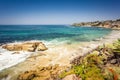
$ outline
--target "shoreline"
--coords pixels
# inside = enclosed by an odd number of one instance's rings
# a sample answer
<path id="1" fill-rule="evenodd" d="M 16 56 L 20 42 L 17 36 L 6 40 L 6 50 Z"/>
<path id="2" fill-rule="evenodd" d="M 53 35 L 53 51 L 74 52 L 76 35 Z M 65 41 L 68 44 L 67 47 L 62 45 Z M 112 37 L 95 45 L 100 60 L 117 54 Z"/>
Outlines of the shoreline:
<path id="1" fill-rule="evenodd" d="M 115 19 L 117 20 L 111 20 L 99 21 L 87 22 L 75 23 L 71 25 L 78 27 L 79 25 L 79 27 L 83 26 L 90 27 L 95 27 L 108 28 L 118 30 L 120 30 L 120 19 Z"/>
<path id="2" fill-rule="evenodd" d="M 64 43 L 60 45 L 59 44 L 51 47 L 50 48 L 48 47 L 49 49 L 45 51 L 36 53 L 37 54 L 32 54 L 31 57 L 29 57 L 24 61 L 12 67 L 2 70 L 0 73 L 3 74 L 2 76 L 6 75 L 10 75 L 7 77 L 12 77 L 20 73 L 21 72 L 32 70 L 36 70 L 35 69 L 39 67 L 37 66 L 44 66 L 44 67 L 46 66 L 58 64 L 61 66 L 71 66 L 70 61 L 76 58 L 76 57 L 83 56 L 89 52 L 93 50 L 98 46 L 105 44 L 112 43 L 118 39 L 119 37 L 120 39 L 120 31 L 118 30 L 113 30 L 110 34 L 106 36 L 102 39 L 94 41 L 88 42 L 81 42 L 78 44 L 64 44 Z M 7 72 L 7 73 L 4 72 L 8 71 Z M 11 73 L 11 74 L 8 73 L 12 72 Z M 0 77 L 1 78 L 1 75 Z"/>

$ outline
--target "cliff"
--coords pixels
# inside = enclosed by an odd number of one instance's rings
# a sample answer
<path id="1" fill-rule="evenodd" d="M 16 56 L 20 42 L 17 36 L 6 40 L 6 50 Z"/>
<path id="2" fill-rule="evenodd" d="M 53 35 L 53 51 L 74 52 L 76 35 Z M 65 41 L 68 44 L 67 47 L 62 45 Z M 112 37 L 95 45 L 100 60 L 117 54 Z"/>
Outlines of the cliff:
<path id="1" fill-rule="evenodd" d="M 73 26 L 81 26 L 84 27 L 82 26 L 89 27 L 98 27 L 109 28 L 116 29 L 120 29 L 120 19 L 116 19 L 118 20 L 112 20 L 100 21 L 88 22 L 74 23 Z"/>

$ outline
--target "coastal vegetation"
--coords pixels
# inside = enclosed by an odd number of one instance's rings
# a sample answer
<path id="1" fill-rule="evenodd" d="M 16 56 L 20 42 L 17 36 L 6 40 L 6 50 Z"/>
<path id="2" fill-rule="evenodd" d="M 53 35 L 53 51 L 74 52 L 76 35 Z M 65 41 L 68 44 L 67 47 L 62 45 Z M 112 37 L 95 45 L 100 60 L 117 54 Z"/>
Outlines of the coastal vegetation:
<path id="1" fill-rule="evenodd" d="M 80 56 L 76 58 L 72 61 L 71 62 L 72 66 L 70 67 L 66 66 L 62 66 L 58 65 L 57 64 L 52 66 L 52 65 L 46 67 L 42 67 L 40 66 L 35 70 L 31 71 L 27 71 L 19 75 L 17 79 L 20 80 L 120 80 L 120 49 L 120 39 L 118 39 L 118 40 L 111 44 L 103 44 L 103 45 L 98 47 L 94 50 L 83 56 Z"/>
<path id="2" fill-rule="evenodd" d="M 34 41 L 30 41 L 19 43 L 13 43 L 3 44 L 1 47 L 5 49 L 10 52 L 13 57 L 10 58 L 14 60 L 14 56 L 18 56 L 26 53 L 24 53 L 25 52 L 27 52 L 31 55 L 23 62 L 12 67 L 2 71 L 0 77 L 1 80 L 5 80 L 9 78 L 9 80 L 120 80 L 120 55 L 120 39 L 119 39 L 118 38 L 120 34 L 119 35 L 119 30 L 113 30 L 115 31 L 111 37 L 111 34 L 101 40 L 97 40 L 90 43 L 89 42 L 86 44 L 66 44 L 62 46 L 58 45 L 61 47 L 50 47 L 42 42 Z M 117 42 L 111 43 L 111 42 L 117 39 L 119 40 L 116 41 Z M 60 65 L 64 63 L 66 65 Z M 31 54 L 31 53 L 35 53 L 36 54 Z M 98 28 L 102 30 L 104 29 Z M 79 37 L 76 38 L 79 39 Z M 22 53 L 21 51 L 23 51 L 23 53 Z M 99 35 L 98 31 L 97 32 Z M 106 43 L 108 42 L 109 44 Z M 1 56 L 3 55 L 2 53 Z"/>
<path id="3" fill-rule="evenodd" d="M 76 58 L 72 63 L 72 67 L 70 71 L 64 72 L 60 74 L 60 78 L 63 78 L 69 74 L 67 73 L 71 74 L 75 74 L 75 75 L 83 80 L 120 80 L 120 67 L 119 69 L 120 65 L 120 40 L 119 38 L 117 42 L 116 40 L 116 42 L 112 44 L 108 44 L 101 46 L 97 48 L 93 51 L 87 55 L 83 56 L 84 57 L 79 57 L 76 61 Z"/>
<path id="4" fill-rule="evenodd" d="M 84 27 L 82 26 L 88 27 L 86 26 L 91 27 L 98 27 L 109 28 L 116 29 L 120 29 L 120 19 L 115 19 L 117 20 L 112 20 L 100 21 L 88 22 L 74 23 L 73 26 L 81 26 Z"/>

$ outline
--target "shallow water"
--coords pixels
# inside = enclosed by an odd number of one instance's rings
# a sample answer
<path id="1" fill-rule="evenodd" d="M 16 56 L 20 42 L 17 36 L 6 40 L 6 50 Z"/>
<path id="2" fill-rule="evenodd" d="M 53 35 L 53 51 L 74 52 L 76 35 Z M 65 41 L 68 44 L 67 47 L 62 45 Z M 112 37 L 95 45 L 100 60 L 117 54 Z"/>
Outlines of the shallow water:
<path id="1" fill-rule="evenodd" d="M 53 51 L 57 52 L 56 49 L 54 50 L 50 47 L 63 43 L 64 44 L 69 44 L 81 42 L 88 42 L 96 39 L 101 38 L 109 34 L 112 30 L 110 29 L 99 28 L 91 27 L 79 27 L 60 25 L 1 25 L 0 28 L 0 43 L 9 43 L 13 42 L 16 43 L 20 43 L 26 41 L 43 41 L 48 48 L 51 48 L 52 51 L 51 54 Z M 11 54 L 15 52 L 5 50 L 0 47 L 0 70 L 2 70 L 6 68 L 10 67 L 25 60 L 25 59 L 31 55 L 31 53 L 21 51 L 20 54 Z M 62 50 L 66 48 L 59 48 L 63 51 L 65 51 L 67 50 Z M 64 52 L 66 53 L 68 52 Z"/>
<path id="2" fill-rule="evenodd" d="M 93 40 L 97 38 L 100 38 L 110 33 L 112 31 L 109 29 L 100 28 L 92 27 L 77 27 L 66 25 L 0 25 L 0 43 L 5 43 L 10 42 L 21 41 L 38 40 L 40 40 L 50 42 L 58 41 L 59 42 L 82 42 L 89 41 Z"/>

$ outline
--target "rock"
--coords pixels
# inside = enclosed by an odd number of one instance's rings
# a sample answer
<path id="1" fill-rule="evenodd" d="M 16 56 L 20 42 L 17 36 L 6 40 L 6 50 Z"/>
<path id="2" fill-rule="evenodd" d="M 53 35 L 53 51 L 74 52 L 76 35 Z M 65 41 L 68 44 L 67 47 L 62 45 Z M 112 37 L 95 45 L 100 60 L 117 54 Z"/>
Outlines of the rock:
<path id="1" fill-rule="evenodd" d="M 2 46 L 2 48 L 6 49 L 10 51 L 27 51 L 31 52 L 38 51 L 42 51 L 47 50 L 47 47 L 41 42 L 24 42 L 26 43 L 16 44 L 7 44 Z"/>
<path id="2" fill-rule="evenodd" d="M 52 66 L 50 65 L 45 69 L 50 70 L 52 69 Z"/>
<path id="3" fill-rule="evenodd" d="M 42 67 L 42 66 L 38 66 L 37 68 L 34 68 L 34 70 L 26 71 L 26 72 L 22 73 L 19 74 L 19 76 L 17 77 L 18 78 L 17 80 L 59 80 L 58 75 L 59 75 L 60 71 L 64 71 L 66 68 L 64 66 L 58 66 L 58 65 L 56 65 L 57 68 L 54 71 L 53 68 L 55 65 L 52 66 L 51 64 L 50 66 Z M 58 67 L 57 66 L 58 66 Z M 61 79 L 60 80 L 61 80 Z M 69 80 L 69 79 L 68 80 Z M 79 79 L 78 80 L 79 80 Z"/>
<path id="4" fill-rule="evenodd" d="M 33 47 L 35 43 L 27 43 L 29 42 L 22 44 L 22 49 L 23 51 L 27 51 L 34 52 L 36 47 Z"/>
<path id="5" fill-rule="evenodd" d="M 19 51 L 22 50 L 22 46 L 18 44 L 17 45 L 13 45 L 15 51 Z"/>
<path id="6" fill-rule="evenodd" d="M 18 80 L 30 80 L 34 78 L 35 77 L 35 73 L 32 71 L 28 72 L 26 72 L 20 75 L 19 74 Z"/>
<path id="7" fill-rule="evenodd" d="M 113 59 L 109 62 L 112 64 L 116 64 L 117 63 L 117 59 Z"/>
<path id="8" fill-rule="evenodd" d="M 37 68 L 41 71 L 45 70 L 45 67 L 38 66 L 40 67 Z"/>
<path id="9" fill-rule="evenodd" d="M 59 67 L 59 64 L 55 64 L 53 67 L 53 71 L 54 70 Z"/>
<path id="10" fill-rule="evenodd" d="M 10 51 L 13 51 L 14 49 L 13 45 L 4 45 L 1 47 Z"/>
<path id="11" fill-rule="evenodd" d="M 69 75 L 62 79 L 63 80 L 82 80 L 82 79 L 78 77 L 74 74 L 70 74 L 72 75 Z"/>
<path id="12" fill-rule="evenodd" d="M 38 51 L 42 51 L 47 50 L 47 47 L 42 43 L 38 45 L 37 49 Z"/>

